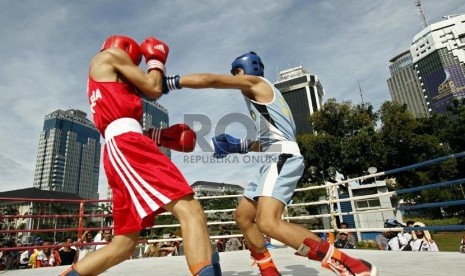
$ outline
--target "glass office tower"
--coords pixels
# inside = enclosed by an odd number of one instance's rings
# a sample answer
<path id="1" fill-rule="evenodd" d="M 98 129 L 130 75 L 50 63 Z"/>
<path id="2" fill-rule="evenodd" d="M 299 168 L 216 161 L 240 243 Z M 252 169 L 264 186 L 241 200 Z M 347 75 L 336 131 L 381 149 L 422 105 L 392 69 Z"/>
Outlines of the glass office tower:
<path id="1" fill-rule="evenodd" d="M 98 186 L 100 155 L 100 134 L 91 121 L 86 118 L 86 113 L 75 109 L 71 109 L 66 111 L 58 110 L 45 116 L 43 130 L 40 134 L 39 145 L 34 176 L 33 186 L 40 189 L 58 191 L 76 194 L 84 198 L 93 199 L 98 199 Z"/>
<path id="2" fill-rule="evenodd" d="M 412 58 L 409 50 L 401 53 L 390 60 L 389 68 L 391 76 L 387 81 L 392 100 L 407 105 L 409 112 L 413 114 L 416 117 L 423 117 L 427 116 L 427 112 L 425 99 L 419 85 L 418 80 L 414 71 L 413 68 Z"/>
<path id="3" fill-rule="evenodd" d="M 167 109 L 162 106 L 155 101 L 151 101 L 149 100 L 143 99 L 143 111 L 144 109 L 142 121 L 143 129 L 146 130 L 150 128 L 165 128 L 169 126 L 169 118 Z M 163 147 L 159 147 L 162 152 L 169 157 L 171 157 L 171 151 L 168 149 Z"/>
<path id="4" fill-rule="evenodd" d="M 291 110 L 296 126 L 297 134 L 313 133 L 312 127 L 309 122 L 310 115 L 322 108 L 322 98 L 325 93 L 317 75 L 313 75 L 308 72 L 307 69 L 302 66 L 297 67 L 285 70 L 278 73 L 278 80 L 274 85 L 283 95 Z"/>

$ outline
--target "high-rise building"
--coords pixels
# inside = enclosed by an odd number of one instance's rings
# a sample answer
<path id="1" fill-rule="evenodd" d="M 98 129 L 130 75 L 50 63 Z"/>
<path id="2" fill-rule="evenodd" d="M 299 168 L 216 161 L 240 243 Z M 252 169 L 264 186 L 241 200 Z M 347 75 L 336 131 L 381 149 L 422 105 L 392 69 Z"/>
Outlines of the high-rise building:
<path id="1" fill-rule="evenodd" d="M 423 117 L 427 116 L 427 112 L 425 99 L 419 85 L 418 80 L 414 71 L 413 68 L 412 58 L 409 50 L 408 50 L 399 54 L 390 60 L 389 68 L 391 76 L 387 81 L 392 100 L 407 105 L 409 111 L 416 117 Z"/>
<path id="2" fill-rule="evenodd" d="M 86 118 L 86 113 L 75 109 L 71 109 L 66 111 L 60 110 L 55 111 L 45 116 L 43 129 L 40 135 L 39 145 L 34 176 L 33 187 L 44 190 L 57 191 L 76 194 L 84 198 L 93 199 L 98 199 L 98 186 L 100 155 L 100 134 L 91 121 Z"/>
<path id="3" fill-rule="evenodd" d="M 143 112 L 142 125 L 144 130 L 151 128 L 164 128 L 169 126 L 169 117 L 167 109 L 155 101 L 144 100 L 142 101 L 143 107 Z M 165 153 L 170 158 L 170 150 L 166 148 L 160 147 L 160 150 Z"/>
<path id="4" fill-rule="evenodd" d="M 430 25 L 414 36 L 410 49 L 414 66 L 426 103 L 429 112 L 434 113 L 445 113 L 454 100 L 461 100 L 465 95 L 465 14 L 446 17 L 445 20 Z"/>
<path id="5" fill-rule="evenodd" d="M 283 95 L 291 110 L 296 126 L 297 134 L 313 133 L 312 127 L 309 122 L 309 116 L 322 108 L 322 98 L 325 94 L 324 90 L 319 80 L 317 75 L 312 75 L 302 65 L 279 72 L 277 81 L 274 85 Z"/>

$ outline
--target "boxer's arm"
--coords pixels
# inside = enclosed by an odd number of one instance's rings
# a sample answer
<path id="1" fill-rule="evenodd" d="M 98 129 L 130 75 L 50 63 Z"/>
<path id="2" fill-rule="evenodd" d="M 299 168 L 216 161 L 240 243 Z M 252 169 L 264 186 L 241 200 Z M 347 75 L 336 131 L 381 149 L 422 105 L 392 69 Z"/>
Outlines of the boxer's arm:
<path id="1" fill-rule="evenodd" d="M 219 74 L 203 73 L 201 74 L 190 74 L 181 77 L 179 82 L 181 87 L 197 89 L 207 88 L 222 89 L 238 89 L 242 91 L 243 95 L 251 99 L 260 103 L 268 103 L 273 100 L 274 94 L 270 85 L 260 77 L 249 75 L 234 75 Z"/>
<path id="2" fill-rule="evenodd" d="M 120 76 L 138 89 L 142 93 L 151 99 L 158 99 L 162 94 L 162 78 L 163 76 L 161 72 L 157 70 L 152 70 L 148 73 L 146 73 L 133 63 L 131 59 L 126 52 L 118 48 L 114 47 L 106 50 L 98 54 L 91 64 L 90 76 L 97 81 L 117 81 Z"/>
<path id="3" fill-rule="evenodd" d="M 261 103 L 268 103 L 273 100 L 273 94 L 271 86 L 261 78 L 249 75 L 235 75 L 235 76 L 223 74 L 200 73 L 202 74 L 191 74 L 180 77 L 178 75 L 172 76 L 168 76 L 163 81 L 163 93 L 167 93 L 171 90 L 184 88 L 201 89 L 207 88 L 222 89 L 240 89 L 246 97 Z"/>

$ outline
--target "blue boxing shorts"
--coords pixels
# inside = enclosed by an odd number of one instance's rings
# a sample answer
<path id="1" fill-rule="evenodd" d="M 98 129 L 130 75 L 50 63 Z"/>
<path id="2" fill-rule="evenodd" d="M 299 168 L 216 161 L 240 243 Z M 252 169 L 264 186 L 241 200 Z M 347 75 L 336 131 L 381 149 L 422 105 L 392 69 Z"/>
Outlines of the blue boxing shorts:
<path id="1" fill-rule="evenodd" d="M 299 154 L 281 153 L 275 158 L 271 159 L 272 161 L 262 164 L 259 171 L 247 186 L 244 192 L 244 196 L 256 202 L 260 196 L 267 197 L 271 197 L 281 201 L 286 205 L 291 204 L 291 199 L 296 187 L 298 181 L 302 176 L 305 166 L 303 156 Z"/>

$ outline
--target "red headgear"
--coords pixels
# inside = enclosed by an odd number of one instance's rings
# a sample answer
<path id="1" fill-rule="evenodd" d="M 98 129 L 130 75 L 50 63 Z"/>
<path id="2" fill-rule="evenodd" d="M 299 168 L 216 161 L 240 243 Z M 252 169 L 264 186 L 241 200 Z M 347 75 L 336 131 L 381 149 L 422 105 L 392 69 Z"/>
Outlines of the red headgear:
<path id="1" fill-rule="evenodd" d="M 129 37 L 117 35 L 113 35 L 113 36 L 108 37 L 105 41 L 101 49 L 101 51 L 113 47 L 117 47 L 127 52 L 134 64 L 139 65 L 141 61 L 141 55 L 139 51 L 139 47 L 138 43 L 131 38 Z"/>

